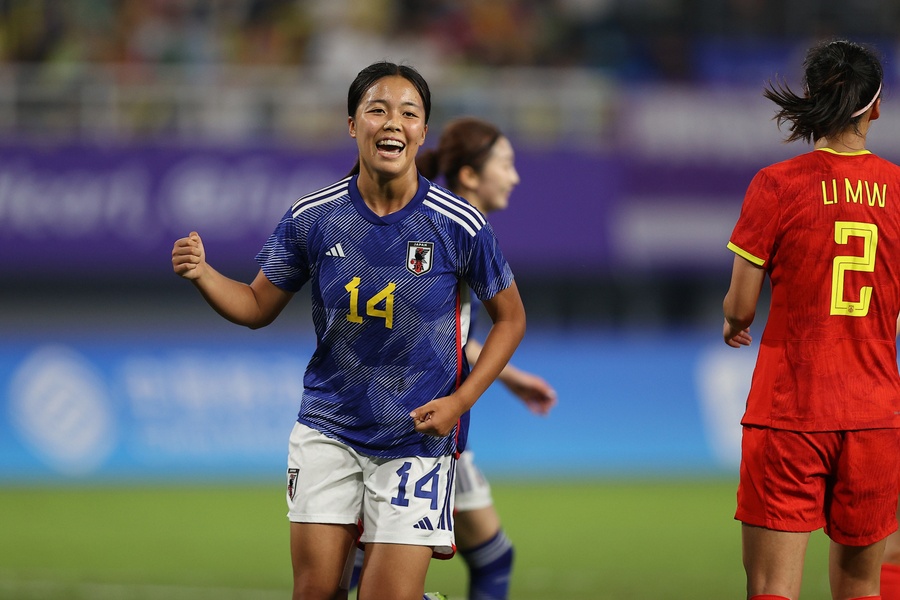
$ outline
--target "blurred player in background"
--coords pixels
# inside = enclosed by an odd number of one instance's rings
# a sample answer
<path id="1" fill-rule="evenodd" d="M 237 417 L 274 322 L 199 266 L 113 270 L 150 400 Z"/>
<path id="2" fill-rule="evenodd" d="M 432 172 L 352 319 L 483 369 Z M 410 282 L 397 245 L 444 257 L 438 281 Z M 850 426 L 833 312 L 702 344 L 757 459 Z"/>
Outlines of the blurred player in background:
<path id="1" fill-rule="evenodd" d="M 476 118 L 461 118 L 447 124 L 444 128 L 437 149 L 424 150 L 417 159 L 420 173 L 430 180 L 442 176 L 445 184 L 456 194 L 462 196 L 485 215 L 507 208 L 511 191 L 520 182 L 514 163 L 514 153 L 512 145 L 496 126 Z M 500 600 L 507 599 L 513 561 L 513 546 L 502 530 L 500 520 L 493 503 L 489 483 L 474 462 L 472 451 L 465 450 L 457 463 L 456 514 L 455 528 L 457 547 L 469 571 L 469 600 Z M 535 414 L 546 415 L 557 402 L 556 391 L 542 378 L 508 364 L 497 378 Z M 465 354 L 471 365 L 477 362 L 482 345 L 472 337 L 478 312 L 478 303 L 471 304 L 471 293 L 467 295 L 470 317 Z"/>
<path id="2" fill-rule="evenodd" d="M 810 48 L 805 61 L 804 92 L 798 96 L 784 84 L 768 85 L 764 95 L 778 105 L 777 122 L 790 124 L 789 140 L 813 141 L 815 150 L 761 170 L 751 182 L 728 246 L 735 254 L 731 283 L 724 301 L 724 341 L 733 348 L 751 344 L 749 330 L 766 273 L 772 285 L 771 309 L 762 339 L 745 412 L 736 517 L 741 522 L 748 597 L 756 600 L 795 599 L 800 595 L 804 557 L 810 532 L 822 527 L 831 540 L 829 570 L 832 595 L 834 599 L 879 598 L 879 575 L 886 537 L 897 529 L 896 513 L 900 478 L 900 391 L 895 338 L 900 299 L 900 168 L 866 150 L 866 135 L 880 115 L 883 69 L 874 51 L 849 41 L 835 41 Z"/>
<path id="3" fill-rule="evenodd" d="M 355 174 L 300 199 L 289 209 L 256 258 L 261 268 L 250 285 L 224 277 L 208 264 L 201 239 L 196 232 L 175 242 L 172 259 L 175 273 L 192 281 L 209 304 L 226 319 L 255 329 L 270 324 L 305 283 L 310 283 L 317 347 L 304 375 L 304 394 L 289 446 L 287 481 L 294 600 L 346 598 L 350 572 L 344 569 L 358 540 L 366 549 L 359 590 L 359 599 L 420 600 L 423 596 L 427 569 L 432 556 L 453 556 L 452 518 L 456 454 L 464 448 L 470 408 L 504 368 L 525 332 L 525 314 L 513 277 L 487 221 L 470 205 L 419 176 L 414 160 L 426 136 L 431 100 L 427 82 L 413 68 L 380 61 L 361 70 L 348 92 L 348 126 L 359 152 Z M 477 292 L 493 321 L 480 358 L 470 373 L 461 355 L 460 295 L 467 285 Z"/>
<path id="4" fill-rule="evenodd" d="M 520 181 L 514 163 L 513 146 L 497 127 L 483 120 L 469 117 L 450 121 L 443 130 L 437 148 L 422 151 L 417 159 L 420 174 L 430 180 L 442 177 L 445 185 L 454 193 L 466 199 L 483 214 L 505 209 L 512 190 Z M 457 463 L 456 514 L 455 530 L 457 547 L 467 566 L 469 574 L 469 600 L 502 600 L 507 598 L 513 562 L 513 546 L 502 530 L 500 520 L 493 503 L 489 483 L 473 461 L 473 452 L 465 450 Z M 497 378 L 535 414 L 546 415 L 557 402 L 556 392 L 544 379 L 508 364 Z M 468 323 L 462 329 L 470 335 L 464 340 L 466 356 L 470 364 L 475 364 L 482 350 L 481 344 L 471 336 L 478 309 L 477 302 L 473 308 L 471 294 L 466 290 L 462 312 Z M 357 572 L 362 564 L 357 556 Z"/>

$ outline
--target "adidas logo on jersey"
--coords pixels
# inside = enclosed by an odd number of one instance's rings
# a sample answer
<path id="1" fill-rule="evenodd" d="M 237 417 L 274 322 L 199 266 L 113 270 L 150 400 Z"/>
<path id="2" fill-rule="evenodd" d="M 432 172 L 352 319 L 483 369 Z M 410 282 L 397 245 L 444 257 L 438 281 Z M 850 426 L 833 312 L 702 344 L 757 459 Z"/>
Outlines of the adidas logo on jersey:
<path id="1" fill-rule="evenodd" d="M 417 524 L 412 527 L 418 529 L 435 530 L 431 522 L 427 516 L 421 519 Z"/>
<path id="2" fill-rule="evenodd" d="M 325 256 L 341 257 L 345 257 L 346 256 L 340 243 L 338 243 L 325 252 Z"/>

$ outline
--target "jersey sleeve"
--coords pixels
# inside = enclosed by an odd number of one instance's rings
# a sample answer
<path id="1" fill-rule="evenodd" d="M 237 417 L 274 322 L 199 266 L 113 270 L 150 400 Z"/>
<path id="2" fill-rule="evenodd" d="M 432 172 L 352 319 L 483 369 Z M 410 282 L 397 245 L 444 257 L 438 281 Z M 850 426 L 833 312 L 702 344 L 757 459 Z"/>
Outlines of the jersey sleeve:
<path id="1" fill-rule="evenodd" d="M 463 278 L 478 298 L 482 300 L 488 300 L 511 285 L 513 280 L 513 273 L 502 252 L 493 230 L 489 223 L 485 224 L 472 239 L 473 243 L 471 248 L 462 274 Z"/>
<path id="2" fill-rule="evenodd" d="M 275 285 L 288 292 L 296 292 L 310 279 L 310 268 L 306 244 L 308 237 L 308 230 L 301 227 L 297 219 L 293 217 L 292 211 L 288 210 L 255 258 L 265 276 Z"/>
<path id="3" fill-rule="evenodd" d="M 778 201 L 778 192 L 768 174 L 761 170 L 752 180 L 746 193 L 739 218 L 735 226 L 727 246 L 733 252 L 760 267 L 767 266 L 773 252 L 780 220 L 780 205 Z"/>

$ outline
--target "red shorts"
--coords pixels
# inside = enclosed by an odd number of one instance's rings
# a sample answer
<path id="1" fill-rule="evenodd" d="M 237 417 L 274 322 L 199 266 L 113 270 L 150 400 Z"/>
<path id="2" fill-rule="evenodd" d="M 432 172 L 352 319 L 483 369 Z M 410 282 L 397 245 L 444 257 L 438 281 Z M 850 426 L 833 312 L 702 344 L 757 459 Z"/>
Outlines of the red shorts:
<path id="1" fill-rule="evenodd" d="M 898 528 L 896 516 L 900 491 L 900 429 L 881 429 L 835 432 L 799 432 L 744 426 L 736 518 L 746 524 L 787 532 L 808 532 L 821 528 L 834 542 L 851 546 L 865 546 L 881 540 Z"/>

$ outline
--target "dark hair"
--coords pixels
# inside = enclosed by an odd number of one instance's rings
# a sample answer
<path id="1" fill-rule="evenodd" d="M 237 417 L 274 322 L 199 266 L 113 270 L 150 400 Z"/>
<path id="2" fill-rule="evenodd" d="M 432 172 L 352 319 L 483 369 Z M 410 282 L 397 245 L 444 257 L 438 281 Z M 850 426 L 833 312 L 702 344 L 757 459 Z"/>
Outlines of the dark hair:
<path id="1" fill-rule="evenodd" d="M 430 89 L 426 81 L 416 69 L 407 65 L 400 65 L 385 61 L 380 61 L 370 65 L 359 72 L 349 88 L 348 95 L 348 117 L 354 117 L 357 109 L 366 91 L 380 79 L 390 76 L 400 76 L 408 80 L 416 89 L 422 99 L 425 116 L 425 123 L 427 124 L 430 116 L 431 108 L 431 96 Z M 360 164 L 358 158 L 355 164 L 348 174 L 350 176 L 358 174 L 360 170 Z"/>
<path id="2" fill-rule="evenodd" d="M 450 122 L 443 129 L 437 149 L 420 152 L 416 160 L 420 174 L 429 179 L 435 179 L 439 174 L 444 177 L 446 186 L 451 190 L 459 188 L 459 171 L 466 166 L 470 166 L 477 172 L 481 172 L 493 147 L 502 134 L 498 127 L 483 120 L 471 117 L 463 117 Z"/>
<path id="3" fill-rule="evenodd" d="M 783 81 L 776 84 L 769 82 L 763 95 L 781 107 L 775 117 L 780 128 L 783 123 L 790 122 L 790 134 L 785 141 L 804 140 L 808 142 L 837 135 L 851 126 L 857 128 L 861 115 L 856 113 L 867 108 L 875 100 L 883 81 L 883 68 L 877 55 L 872 49 L 843 39 L 819 44 L 809 49 L 804 64 L 804 84 L 806 92 L 803 96 L 797 96 Z"/>
<path id="4" fill-rule="evenodd" d="M 366 91 L 380 79 L 390 76 L 400 76 L 408 80 L 417 90 L 422 100 L 425 113 L 425 123 L 427 124 L 430 116 L 431 108 L 431 96 L 428 84 L 415 68 L 407 65 L 398 65 L 390 62 L 383 61 L 372 64 L 360 71 L 350 86 L 348 93 L 348 116 L 353 117 Z"/>

